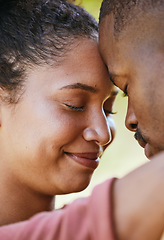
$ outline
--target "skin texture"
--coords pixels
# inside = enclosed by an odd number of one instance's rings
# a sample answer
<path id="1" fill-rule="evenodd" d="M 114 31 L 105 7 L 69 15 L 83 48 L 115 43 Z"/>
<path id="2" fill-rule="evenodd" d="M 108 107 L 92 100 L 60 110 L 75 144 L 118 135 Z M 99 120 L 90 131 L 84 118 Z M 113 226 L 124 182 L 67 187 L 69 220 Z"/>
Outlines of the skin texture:
<path id="1" fill-rule="evenodd" d="M 25 84 L 25 89 L 19 102 L 15 105 L 9 105 L 2 102 L 0 106 L 0 121 L 1 125 L 0 140 L 0 147 L 1 159 L 0 163 L 1 205 L 1 225 L 25 219 L 37 212 L 52 209 L 52 204 L 54 199 L 53 195 L 80 191 L 88 186 L 91 177 L 95 169 L 91 165 L 86 166 L 87 159 L 91 156 L 86 155 L 85 164 L 78 162 L 82 160 L 76 154 L 96 154 L 96 158 L 100 155 L 103 148 L 110 144 L 115 134 L 115 129 L 111 114 L 106 113 L 112 111 L 113 102 L 117 93 L 117 88 L 109 80 L 106 68 L 102 61 L 98 51 L 97 42 L 87 39 L 82 40 L 76 40 L 73 50 L 69 52 L 61 65 L 56 67 L 50 66 L 45 66 L 32 69 L 29 69 Z"/>
<path id="2" fill-rule="evenodd" d="M 128 95 L 128 105 L 127 114 L 125 122 L 126 127 L 131 131 L 137 132 L 136 137 L 140 145 L 145 148 L 145 153 L 148 158 L 161 151 L 164 150 L 164 110 L 163 106 L 164 100 L 164 96 L 163 92 L 164 86 L 164 71 L 163 64 L 164 66 L 163 31 L 163 14 L 155 15 L 159 12 L 146 14 L 135 21 L 132 24 L 127 26 L 117 39 L 115 38 L 113 29 L 114 17 L 112 14 L 106 16 L 100 23 L 100 36 L 99 41 L 100 51 L 104 61 L 108 68 L 109 74 L 111 79 L 114 83 L 117 86 Z"/>

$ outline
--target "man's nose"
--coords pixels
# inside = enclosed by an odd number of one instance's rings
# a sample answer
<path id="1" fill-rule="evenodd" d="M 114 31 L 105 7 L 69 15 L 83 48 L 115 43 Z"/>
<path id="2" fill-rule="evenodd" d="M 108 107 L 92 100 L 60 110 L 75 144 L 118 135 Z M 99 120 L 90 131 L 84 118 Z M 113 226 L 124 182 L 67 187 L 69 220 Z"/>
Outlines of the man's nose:
<path id="1" fill-rule="evenodd" d="M 92 141 L 97 142 L 95 143 L 101 146 L 104 146 L 108 144 L 111 142 L 112 138 L 111 130 L 106 116 L 102 113 L 101 115 L 99 114 L 95 115 L 95 116 L 90 118 L 90 122 L 86 128 L 85 128 L 83 132 L 83 136 L 86 141 Z"/>
<path id="2" fill-rule="evenodd" d="M 130 103 L 129 102 L 128 100 L 128 105 L 126 117 L 125 121 L 125 125 L 127 128 L 128 129 L 131 131 L 135 132 L 137 130 L 138 122 L 133 109 Z"/>

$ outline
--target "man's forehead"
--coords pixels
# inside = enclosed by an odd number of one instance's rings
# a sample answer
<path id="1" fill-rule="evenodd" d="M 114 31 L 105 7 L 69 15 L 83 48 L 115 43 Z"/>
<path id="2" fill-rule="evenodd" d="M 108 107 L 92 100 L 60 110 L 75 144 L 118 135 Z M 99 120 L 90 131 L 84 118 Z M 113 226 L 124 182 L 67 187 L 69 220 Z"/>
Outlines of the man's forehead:
<path id="1" fill-rule="evenodd" d="M 107 65 L 109 73 L 113 74 L 112 75 L 112 76 L 116 75 L 118 76 L 124 74 L 124 70 L 125 72 L 127 69 L 127 64 L 123 57 L 124 54 L 123 53 L 120 47 L 121 46 L 121 42 L 117 40 L 116 39 L 114 35 L 114 21 L 112 14 L 111 15 L 107 15 L 103 20 L 100 25 L 100 34 L 99 38 L 100 52 L 104 61 L 105 64 Z"/>
<path id="2" fill-rule="evenodd" d="M 110 39 L 114 38 L 114 19 L 113 12 L 112 14 L 106 15 L 102 20 L 100 24 L 99 31 L 100 35 L 99 33 L 99 37 L 101 40 L 101 37 L 105 38 L 110 36 Z"/>
<path id="3" fill-rule="evenodd" d="M 159 14 L 152 12 L 154 13 L 149 13 L 136 18 L 136 20 L 132 23 L 127 25 L 124 30 L 120 33 L 118 38 L 115 37 L 114 30 L 114 18 L 112 14 L 106 16 L 100 24 L 100 47 L 104 52 L 108 51 L 108 58 L 118 57 L 117 56 L 123 53 L 125 57 L 125 55 L 142 53 L 144 50 L 149 48 L 149 52 L 159 50 L 163 48 L 164 36 L 164 15 Z"/>
<path id="4" fill-rule="evenodd" d="M 99 45 L 100 43 L 100 52 L 104 61 L 108 68 L 110 79 L 115 79 L 121 77 L 119 76 L 124 76 L 128 74 L 129 72 L 129 67 L 131 67 L 126 60 L 128 59 L 125 59 L 125 55 L 126 57 L 128 50 L 129 52 L 127 44 L 124 46 L 122 41 L 116 39 L 114 35 L 114 19 L 112 15 L 113 14 L 109 15 L 108 15 L 101 21 L 100 28 Z"/>
<path id="5" fill-rule="evenodd" d="M 156 38 L 161 39 L 161 37 L 164 41 L 164 30 L 163 32 L 164 26 L 164 12 L 162 11 L 149 11 L 147 12 L 143 12 L 139 14 L 136 14 L 136 16 L 125 24 L 123 28 L 118 32 L 115 28 L 115 21 L 117 21 L 114 14 L 112 13 L 111 13 L 103 18 L 100 23 L 100 39 L 102 34 L 103 38 L 104 36 L 108 38 L 108 42 L 110 42 L 114 40 L 119 40 L 126 39 L 126 41 L 143 41 L 146 36 L 149 40 L 158 39 Z"/>
<path id="6" fill-rule="evenodd" d="M 116 47 L 116 43 L 114 35 L 114 21 L 113 14 L 112 14 L 105 16 L 102 20 L 100 24 L 99 37 L 99 45 L 101 54 L 105 63 L 107 64 L 109 58 L 112 59 L 116 54 L 117 49 Z"/>

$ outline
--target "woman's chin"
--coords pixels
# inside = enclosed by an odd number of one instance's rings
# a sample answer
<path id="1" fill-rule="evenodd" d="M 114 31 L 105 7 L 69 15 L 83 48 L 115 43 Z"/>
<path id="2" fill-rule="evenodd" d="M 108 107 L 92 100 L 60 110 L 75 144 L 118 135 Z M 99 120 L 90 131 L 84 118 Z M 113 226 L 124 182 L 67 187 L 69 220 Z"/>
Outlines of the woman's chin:
<path id="1" fill-rule="evenodd" d="M 64 188 L 63 189 L 62 191 L 55 195 L 58 195 L 67 194 L 80 192 L 84 190 L 88 187 L 89 183 L 90 183 L 91 177 L 89 178 L 88 179 L 84 181 L 84 180 L 80 182 L 80 181 L 75 182 L 75 179 L 73 183 L 67 185 L 69 186 Z"/>

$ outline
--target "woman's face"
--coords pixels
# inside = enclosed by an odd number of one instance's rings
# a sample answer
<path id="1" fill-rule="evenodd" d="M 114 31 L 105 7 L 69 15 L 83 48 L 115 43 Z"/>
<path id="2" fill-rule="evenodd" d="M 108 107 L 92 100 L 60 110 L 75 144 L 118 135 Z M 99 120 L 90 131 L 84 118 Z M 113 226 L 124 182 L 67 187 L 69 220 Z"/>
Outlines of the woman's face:
<path id="1" fill-rule="evenodd" d="M 100 57 L 96 42 L 89 40 L 81 40 L 69 53 L 61 65 L 57 67 L 48 66 L 36 68 L 30 71 L 26 80 L 26 88 L 20 100 L 15 106 L 1 105 L 1 120 L 0 147 L 1 158 L 3 159 L 3 165 L 7 171 L 13 184 L 18 182 L 32 190 L 44 194 L 52 195 L 79 191 L 86 188 L 95 169 L 98 165 L 98 158 L 101 154 L 102 149 L 112 141 L 115 131 L 111 115 L 113 103 L 117 92 L 116 87 L 108 80 L 108 73 Z"/>

